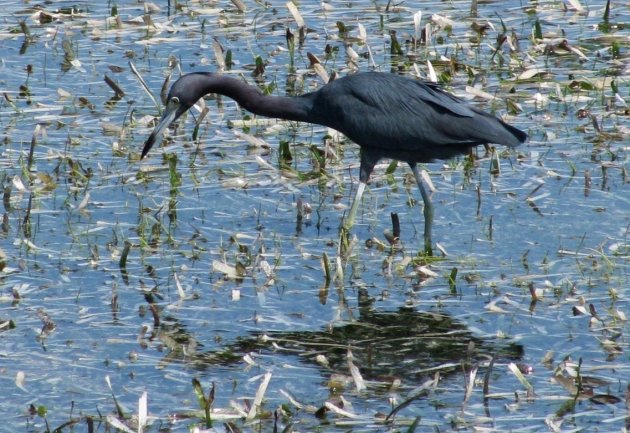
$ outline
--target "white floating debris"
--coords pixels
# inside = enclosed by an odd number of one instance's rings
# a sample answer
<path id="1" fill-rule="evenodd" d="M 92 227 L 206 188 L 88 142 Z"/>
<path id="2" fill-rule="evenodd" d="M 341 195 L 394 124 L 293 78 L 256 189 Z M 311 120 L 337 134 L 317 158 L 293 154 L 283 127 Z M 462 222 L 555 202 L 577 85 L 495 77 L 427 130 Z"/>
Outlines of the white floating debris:
<path id="1" fill-rule="evenodd" d="M 455 24 L 453 20 L 437 14 L 433 14 L 431 17 L 431 21 L 437 26 L 443 29 L 449 27 L 453 28 L 454 24 Z"/>
<path id="2" fill-rule="evenodd" d="M 303 18 L 298 10 L 296 5 L 292 2 L 290 1 L 286 3 L 286 6 L 296 22 L 298 28 L 302 28 L 305 27 L 305 23 Z"/>
<path id="3" fill-rule="evenodd" d="M 429 60 L 427 60 L 428 77 L 430 82 L 436 83 L 438 82 L 437 75 L 431 61 Z"/>
<path id="4" fill-rule="evenodd" d="M 272 372 L 267 372 L 264 376 L 261 384 L 258 389 L 254 400 L 247 417 L 248 420 L 252 420 L 258 415 L 259 409 L 263 401 L 263 399 L 272 376 Z"/>
<path id="5" fill-rule="evenodd" d="M 519 80 L 528 80 L 537 76 L 549 74 L 550 72 L 544 69 L 536 67 L 535 67 L 528 69 L 521 73 L 516 79 Z"/>
<path id="6" fill-rule="evenodd" d="M 413 16 L 414 24 L 414 28 L 416 43 L 420 42 L 422 29 L 421 27 L 422 11 L 417 11 Z"/>
<path id="7" fill-rule="evenodd" d="M 353 363 L 353 357 L 352 352 L 348 349 L 347 356 L 347 363 L 357 391 L 360 392 L 366 389 L 365 382 L 360 372 L 358 367 Z"/>
<path id="8" fill-rule="evenodd" d="M 17 387 L 23 391 L 27 392 L 27 390 L 24 385 L 25 385 L 25 373 L 22 371 L 18 371 L 15 378 L 15 384 Z"/>
<path id="9" fill-rule="evenodd" d="M 16 189 L 20 192 L 27 192 L 28 190 L 24 184 L 23 183 L 21 179 L 18 175 L 15 175 L 12 180 L 12 183 Z"/>
<path id="10" fill-rule="evenodd" d="M 226 264 L 218 261 L 214 260 L 212 264 L 212 267 L 213 271 L 224 273 L 228 278 L 237 278 L 238 275 L 235 267 Z"/>

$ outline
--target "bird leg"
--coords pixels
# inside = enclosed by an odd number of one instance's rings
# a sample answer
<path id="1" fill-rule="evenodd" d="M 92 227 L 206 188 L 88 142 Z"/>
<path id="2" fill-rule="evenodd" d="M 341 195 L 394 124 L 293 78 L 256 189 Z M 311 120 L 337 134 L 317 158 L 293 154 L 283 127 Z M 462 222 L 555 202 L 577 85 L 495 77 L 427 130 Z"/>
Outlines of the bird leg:
<path id="1" fill-rule="evenodd" d="M 430 196 L 425 187 L 416 164 L 414 162 L 413 164 L 409 164 L 411 168 L 420 191 L 424 204 L 424 249 L 426 254 L 430 256 L 432 255 L 432 237 L 431 235 L 434 211 Z"/>
<path id="2" fill-rule="evenodd" d="M 344 220 L 340 231 L 339 250 L 338 252 L 341 257 L 347 257 L 351 250 L 351 244 L 349 234 L 354 222 L 361 199 L 366 186 L 366 182 L 360 181 L 359 185 L 348 214 Z"/>
<path id="3" fill-rule="evenodd" d="M 381 157 L 380 153 L 372 149 L 362 148 L 360 154 L 359 186 L 356 193 L 349 213 L 343 225 L 344 232 L 348 232 L 354 224 L 354 220 L 356 216 L 361 199 L 370 176 L 376 164 Z"/>
<path id="4" fill-rule="evenodd" d="M 354 223 L 354 220 L 356 216 L 360 202 L 366 186 L 365 182 L 361 181 L 358 187 L 349 212 L 343 224 L 343 228 L 347 231 L 351 229 Z"/>
<path id="5" fill-rule="evenodd" d="M 349 236 L 349 232 L 353 225 L 358 209 L 360 203 L 370 175 L 381 156 L 379 151 L 373 149 L 362 147 L 360 153 L 360 163 L 359 184 L 349 212 L 342 225 L 340 236 L 340 251 L 342 255 L 347 255 L 350 249 Z"/>

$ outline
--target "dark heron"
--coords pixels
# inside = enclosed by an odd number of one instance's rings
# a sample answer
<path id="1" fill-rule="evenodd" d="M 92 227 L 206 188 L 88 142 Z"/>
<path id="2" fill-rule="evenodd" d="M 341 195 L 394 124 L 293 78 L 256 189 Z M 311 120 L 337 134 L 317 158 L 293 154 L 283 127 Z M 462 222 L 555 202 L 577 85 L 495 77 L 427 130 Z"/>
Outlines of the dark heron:
<path id="1" fill-rule="evenodd" d="M 214 93 L 232 98 L 242 107 L 256 115 L 317 124 L 332 128 L 344 134 L 361 147 L 359 185 L 348 215 L 343 225 L 346 232 L 352 227 L 362 195 L 374 166 L 381 158 L 390 158 L 406 162 L 411 168 L 424 202 L 425 227 L 424 232 L 425 251 L 430 253 L 432 247 L 431 236 L 433 209 L 429 195 L 423 184 L 417 165 L 439 159 L 446 159 L 469 152 L 473 146 L 492 143 L 515 147 L 528 138 L 524 132 L 444 91 L 439 85 L 388 73 L 369 72 L 345 76 L 330 82 L 314 92 L 295 97 L 265 96 L 256 88 L 238 79 L 212 73 L 197 72 L 183 75 L 171 87 L 164 113 L 142 149 L 143 158 L 168 126 L 194 105 L 204 95 Z"/>

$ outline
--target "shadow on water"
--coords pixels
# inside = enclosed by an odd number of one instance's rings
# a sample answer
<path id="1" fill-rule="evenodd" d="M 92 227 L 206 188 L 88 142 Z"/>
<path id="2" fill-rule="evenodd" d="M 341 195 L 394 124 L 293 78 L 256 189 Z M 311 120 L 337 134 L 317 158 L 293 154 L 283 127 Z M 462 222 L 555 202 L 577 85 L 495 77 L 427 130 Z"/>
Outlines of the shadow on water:
<path id="1" fill-rule="evenodd" d="M 462 323 L 443 313 L 421 312 L 404 306 L 395 311 L 382 311 L 372 308 L 366 290 L 362 289 L 358 319 L 328 330 L 252 333 L 246 337 L 239 337 L 219 350 L 188 352 L 170 345 L 172 349 L 163 362 L 180 362 L 202 371 L 217 366 L 229 366 L 242 362 L 243 356 L 249 353 L 273 353 L 277 356 L 297 356 L 301 362 L 318 365 L 324 373 L 344 372 L 348 370 L 348 350 L 352 352 L 353 361 L 359 368 L 364 378 L 369 380 L 390 381 L 400 377 L 408 384 L 421 382 L 437 370 L 443 376 L 462 372 L 462 368 L 489 362 L 493 358 L 498 362 L 519 361 L 525 352 L 521 344 L 477 337 Z M 159 339 L 167 338 L 177 342 L 179 347 L 190 347 L 196 345 L 185 326 L 167 317 L 165 323 L 161 325 Z M 322 362 L 321 355 L 327 360 Z"/>

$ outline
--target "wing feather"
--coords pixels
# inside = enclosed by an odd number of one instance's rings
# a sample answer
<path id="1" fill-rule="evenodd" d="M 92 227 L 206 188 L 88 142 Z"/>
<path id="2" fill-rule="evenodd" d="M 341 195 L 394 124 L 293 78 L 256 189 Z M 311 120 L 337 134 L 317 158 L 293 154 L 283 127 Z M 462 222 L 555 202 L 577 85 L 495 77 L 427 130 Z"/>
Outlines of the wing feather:
<path id="1" fill-rule="evenodd" d="M 410 79 L 393 74 L 373 73 L 361 73 L 336 80 L 318 92 L 318 100 L 314 105 L 323 111 L 318 113 L 321 123 L 338 130 L 363 147 L 380 150 L 382 155 L 405 160 L 425 161 L 448 158 L 466 151 L 469 147 L 486 143 L 495 143 L 513 146 L 523 141 L 520 135 L 515 137 L 515 129 L 493 116 L 482 111 L 441 89 L 438 85 Z"/>

